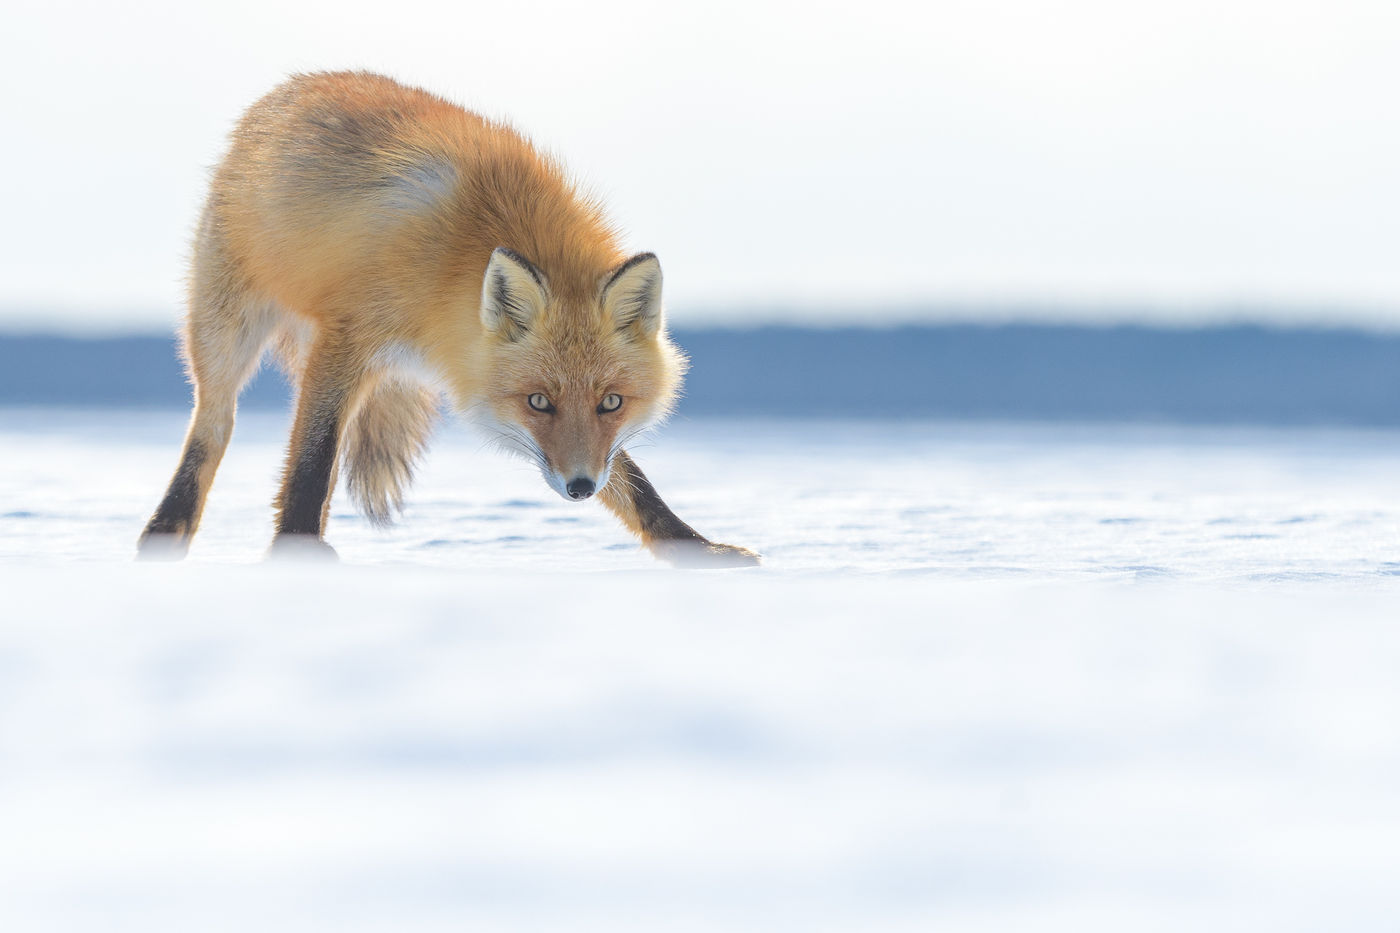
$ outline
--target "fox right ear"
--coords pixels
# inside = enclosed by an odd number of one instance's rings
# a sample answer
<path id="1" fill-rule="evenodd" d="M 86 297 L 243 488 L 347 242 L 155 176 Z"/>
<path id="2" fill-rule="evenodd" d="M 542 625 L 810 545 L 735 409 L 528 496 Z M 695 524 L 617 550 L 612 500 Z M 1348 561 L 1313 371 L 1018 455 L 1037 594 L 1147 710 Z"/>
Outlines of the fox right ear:
<path id="1" fill-rule="evenodd" d="M 528 331 L 536 315 L 544 308 L 547 298 L 543 273 L 528 260 L 511 249 L 499 247 L 493 251 L 484 275 L 480 313 L 482 322 L 487 331 L 514 341 Z"/>
<path id="2" fill-rule="evenodd" d="M 648 339 L 654 338 L 661 326 L 663 316 L 661 292 L 662 288 L 661 266 L 653 253 L 641 253 L 631 258 L 615 269 L 603 287 L 602 301 L 606 313 L 619 331 L 631 330 Z"/>

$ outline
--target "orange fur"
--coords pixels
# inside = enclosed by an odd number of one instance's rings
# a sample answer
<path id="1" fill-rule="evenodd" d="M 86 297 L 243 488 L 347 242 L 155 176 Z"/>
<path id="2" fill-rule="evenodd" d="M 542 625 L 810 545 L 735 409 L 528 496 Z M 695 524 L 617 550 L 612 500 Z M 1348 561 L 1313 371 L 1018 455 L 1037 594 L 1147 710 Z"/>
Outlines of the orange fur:
<path id="1" fill-rule="evenodd" d="M 374 521 L 388 522 L 435 421 L 435 392 L 484 421 L 514 448 L 534 457 L 557 490 L 573 476 L 604 486 L 626 438 L 670 411 L 685 364 L 660 324 L 660 267 L 648 253 L 627 261 L 599 205 L 580 193 L 556 161 L 540 154 L 517 132 L 427 93 L 370 73 L 328 73 L 296 76 L 253 104 L 233 133 L 230 149 L 216 171 L 195 243 L 184 346 L 197 398 L 180 470 L 142 538 L 142 551 L 184 553 L 232 429 L 237 392 L 272 344 L 298 390 L 297 412 L 278 506 L 278 537 L 322 536 L 327 505 L 343 457 L 355 498 Z M 611 486 L 602 499 L 651 545 L 671 524 L 634 522 L 638 505 Z M 553 410 L 542 414 L 527 400 L 546 395 Z M 599 399 L 622 397 L 618 411 L 603 411 Z"/>

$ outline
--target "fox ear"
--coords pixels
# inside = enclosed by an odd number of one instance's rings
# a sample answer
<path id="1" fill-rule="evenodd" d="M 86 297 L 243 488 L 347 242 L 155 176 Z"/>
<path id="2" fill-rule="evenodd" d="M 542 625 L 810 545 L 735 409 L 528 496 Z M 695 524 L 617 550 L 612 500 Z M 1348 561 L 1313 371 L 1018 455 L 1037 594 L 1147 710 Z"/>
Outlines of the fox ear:
<path id="1" fill-rule="evenodd" d="M 533 320 L 546 304 L 547 296 L 543 273 L 528 260 L 511 249 L 499 247 L 493 251 L 485 272 L 480 312 L 482 322 L 487 331 L 515 340 L 528 331 Z"/>
<path id="2" fill-rule="evenodd" d="M 617 330 L 635 329 L 637 333 L 646 338 L 654 337 L 660 328 L 663 318 L 662 299 L 662 271 L 657 257 L 651 253 L 641 253 L 629 259 L 612 272 L 603 288 L 602 301 L 605 314 L 611 318 Z"/>

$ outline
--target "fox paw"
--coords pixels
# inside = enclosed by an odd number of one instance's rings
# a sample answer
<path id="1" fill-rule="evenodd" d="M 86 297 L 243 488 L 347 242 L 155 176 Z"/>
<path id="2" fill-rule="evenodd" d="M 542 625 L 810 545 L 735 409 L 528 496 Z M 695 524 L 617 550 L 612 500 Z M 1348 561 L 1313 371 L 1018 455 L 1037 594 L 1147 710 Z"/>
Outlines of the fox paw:
<path id="1" fill-rule="evenodd" d="M 760 554 L 745 548 L 724 544 L 708 542 L 670 541 L 656 549 L 657 556 L 667 560 L 675 567 L 689 569 L 714 569 L 758 566 L 761 562 Z"/>
<path id="2" fill-rule="evenodd" d="M 310 534 L 278 534 L 273 540 L 267 554 L 268 559 L 279 559 L 287 558 L 320 561 L 335 561 L 339 558 L 333 547 L 317 536 Z"/>
<path id="3" fill-rule="evenodd" d="M 146 531 L 138 540 L 137 559 L 143 561 L 178 561 L 185 557 L 189 547 L 189 537 L 183 534 Z"/>

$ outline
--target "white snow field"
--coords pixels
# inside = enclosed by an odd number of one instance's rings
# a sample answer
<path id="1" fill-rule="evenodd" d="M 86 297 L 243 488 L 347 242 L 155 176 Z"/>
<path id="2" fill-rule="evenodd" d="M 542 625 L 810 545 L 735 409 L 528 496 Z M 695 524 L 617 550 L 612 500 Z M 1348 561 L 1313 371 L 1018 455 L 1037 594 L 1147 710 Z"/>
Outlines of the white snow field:
<path id="1" fill-rule="evenodd" d="M 763 569 L 672 572 L 644 555 L 598 504 L 563 503 L 530 469 L 489 450 L 465 427 L 440 432 L 399 527 L 377 533 L 339 501 L 329 530 L 339 564 L 262 563 L 286 419 L 243 415 L 187 562 L 132 563 L 134 541 L 177 460 L 182 412 L 9 410 L 0 410 L 0 923 L 5 931 L 472 931 L 1393 930 L 1400 908 L 1400 434 L 1375 431 L 716 421 L 674 424 L 635 456 L 677 512 L 706 534 L 764 552 Z"/>

